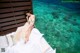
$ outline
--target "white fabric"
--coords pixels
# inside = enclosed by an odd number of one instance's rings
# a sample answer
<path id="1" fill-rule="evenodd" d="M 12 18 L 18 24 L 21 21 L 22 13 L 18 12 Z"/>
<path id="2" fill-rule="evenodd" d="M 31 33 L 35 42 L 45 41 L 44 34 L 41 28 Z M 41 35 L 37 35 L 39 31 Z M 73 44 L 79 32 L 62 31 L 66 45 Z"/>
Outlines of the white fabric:
<path id="1" fill-rule="evenodd" d="M 7 39 L 9 47 L 10 45 L 11 47 L 14 43 L 13 42 L 13 37 L 15 34 L 15 32 L 10 33 L 5 35 Z"/>
<path id="2" fill-rule="evenodd" d="M 10 46 L 6 52 L 7 53 L 55 53 L 56 51 L 52 49 L 46 41 L 42 36 L 44 34 L 42 34 L 35 28 L 34 28 L 31 33 L 30 38 L 29 36 L 29 41 L 26 43 L 25 44 L 23 40 L 20 41 L 15 45 L 11 47 Z"/>
<path id="3" fill-rule="evenodd" d="M 0 48 L 4 48 L 8 46 L 8 42 L 7 41 L 6 36 L 0 36 Z"/>

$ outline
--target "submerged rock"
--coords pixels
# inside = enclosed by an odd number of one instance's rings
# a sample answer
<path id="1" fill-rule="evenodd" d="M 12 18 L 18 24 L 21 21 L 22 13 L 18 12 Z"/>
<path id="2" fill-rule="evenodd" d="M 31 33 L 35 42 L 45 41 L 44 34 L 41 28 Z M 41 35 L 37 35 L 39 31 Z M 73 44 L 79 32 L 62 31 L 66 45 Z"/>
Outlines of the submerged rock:
<path id="1" fill-rule="evenodd" d="M 53 18 L 59 18 L 59 16 L 57 12 L 53 12 L 51 13 L 53 16 Z"/>

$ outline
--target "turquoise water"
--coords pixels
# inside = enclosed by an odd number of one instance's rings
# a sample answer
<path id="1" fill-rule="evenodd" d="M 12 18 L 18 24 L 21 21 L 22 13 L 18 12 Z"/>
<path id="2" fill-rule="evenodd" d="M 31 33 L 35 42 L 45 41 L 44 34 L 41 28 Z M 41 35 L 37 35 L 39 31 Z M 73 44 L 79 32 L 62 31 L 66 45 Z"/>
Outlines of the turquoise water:
<path id="1" fill-rule="evenodd" d="M 36 18 L 36 20 L 35 27 L 39 29 L 42 34 L 43 32 L 44 36 L 44 37 L 54 50 L 55 47 L 57 51 L 57 53 L 80 53 L 80 14 L 74 11 L 71 11 L 71 10 L 60 5 L 55 5 L 42 2 L 38 1 L 33 1 L 33 13 L 35 14 Z"/>

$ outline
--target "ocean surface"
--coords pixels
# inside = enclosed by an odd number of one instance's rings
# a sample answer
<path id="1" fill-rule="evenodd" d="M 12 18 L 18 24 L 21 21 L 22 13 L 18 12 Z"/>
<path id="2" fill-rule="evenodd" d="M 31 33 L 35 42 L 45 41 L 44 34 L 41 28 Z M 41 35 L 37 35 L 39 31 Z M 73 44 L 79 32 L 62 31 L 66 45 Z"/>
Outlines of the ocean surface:
<path id="1" fill-rule="evenodd" d="M 56 48 L 56 52 L 59 53 L 80 53 L 80 15 L 79 10 L 80 12 L 79 8 L 79 6 L 80 8 L 79 3 L 73 3 L 69 4 L 71 3 L 66 4 L 61 2 L 63 1 L 59 0 L 55 0 L 57 1 L 51 0 L 33 0 L 33 13 L 35 14 L 36 18 L 35 27 L 39 29 L 41 33 L 45 34 L 43 35 L 46 40 L 50 45 L 53 49 Z"/>

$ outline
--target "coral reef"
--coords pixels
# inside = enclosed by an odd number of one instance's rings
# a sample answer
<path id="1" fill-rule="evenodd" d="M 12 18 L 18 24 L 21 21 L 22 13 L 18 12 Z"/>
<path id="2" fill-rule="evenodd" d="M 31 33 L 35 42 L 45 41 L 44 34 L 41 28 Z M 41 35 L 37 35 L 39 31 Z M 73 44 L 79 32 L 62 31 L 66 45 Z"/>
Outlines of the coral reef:
<path id="1" fill-rule="evenodd" d="M 75 12 L 74 13 L 70 11 L 66 8 L 62 6 L 51 4 L 44 3 L 39 1 L 33 1 L 33 10 L 36 17 L 35 27 L 39 29 L 44 35 L 43 34 L 44 37 L 47 41 L 52 47 L 53 49 L 56 48 L 57 52 L 58 53 L 80 53 L 80 44 L 79 46 L 80 42 L 80 15 L 76 15 L 78 14 Z"/>

